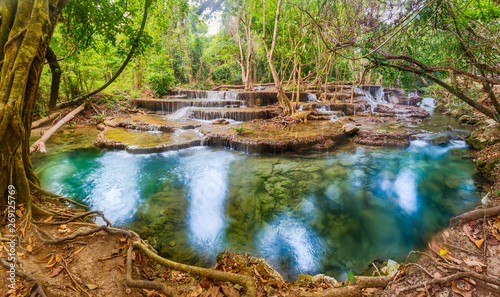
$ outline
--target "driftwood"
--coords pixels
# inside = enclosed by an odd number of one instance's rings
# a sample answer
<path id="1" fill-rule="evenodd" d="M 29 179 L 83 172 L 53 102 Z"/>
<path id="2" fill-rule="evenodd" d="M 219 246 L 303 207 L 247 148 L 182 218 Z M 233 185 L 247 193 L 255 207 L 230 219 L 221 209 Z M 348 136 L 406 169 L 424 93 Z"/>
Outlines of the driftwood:
<path id="1" fill-rule="evenodd" d="M 33 122 L 31 126 L 32 129 L 36 128 L 44 124 L 57 118 L 62 112 L 63 111 L 57 111 L 53 113 L 52 113 L 45 117 Z"/>
<path id="2" fill-rule="evenodd" d="M 30 154 L 34 153 L 35 151 L 39 151 L 42 153 L 46 153 L 45 142 L 49 140 L 53 135 L 56 132 L 66 123 L 72 119 L 79 113 L 85 109 L 85 103 L 84 103 L 72 111 L 68 114 L 55 125 L 50 129 L 38 140 L 30 147 Z"/>
<path id="3" fill-rule="evenodd" d="M 500 214 L 500 205 L 495 207 L 480 209 L 478 209 L 464 213 L 451 219 L 450 222 L 453 222 L 457 220 L 463 222 L 467 221 L 476 220 L 485 216 L 488 217 L 498 215 Z"/>

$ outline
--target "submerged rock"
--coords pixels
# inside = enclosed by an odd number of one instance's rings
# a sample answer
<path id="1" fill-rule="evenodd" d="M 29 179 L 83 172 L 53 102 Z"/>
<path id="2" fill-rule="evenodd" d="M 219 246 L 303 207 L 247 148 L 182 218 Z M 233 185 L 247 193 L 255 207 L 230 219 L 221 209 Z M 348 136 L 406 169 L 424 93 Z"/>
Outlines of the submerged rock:
<path id="1" fill-rule="evenodd" d="M 431 144 L 439 146 L 444 146 L 448 145 L 450 141 L 450 137 L 447 135 L 440 135 L 431 139 L 430 142 Z"/>

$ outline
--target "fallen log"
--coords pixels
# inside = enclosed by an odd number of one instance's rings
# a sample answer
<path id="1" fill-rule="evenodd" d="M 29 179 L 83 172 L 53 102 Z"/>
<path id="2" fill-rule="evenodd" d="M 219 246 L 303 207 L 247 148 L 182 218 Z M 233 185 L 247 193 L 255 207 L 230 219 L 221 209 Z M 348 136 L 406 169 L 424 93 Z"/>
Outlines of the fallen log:
<path id="1" fill-rule="evenodd" d="M 33 122 L 31 126 L 31 130 L 32 129 L 36 128 L 44 124 L 57 118 L 62 112 L 63 111 L 58 111 L 54 112 L 45 117 Z"/>
<path id="2" fill-rule="evenodd" d="M 45 142 L 49 140 L 63 125 L 72 119 L 79 113 L 85 109 L 85 102 L 78 107 L 72 111 L 51 128 L 38 140 L 30 147 L 30 154 L 32 154 L 37 151 L 39 151 L 42 153 L 46 153 L 46 151 Z"/>
<path id="3" fill-rule="evenodd" d="M 488 217 L 498 215 L 500 214 L 500 206 L 495 206 L 497 207 L 478 209 L 464 213 L 451 219 L 450 222 L 451 223 L 457 220 L 463 222 L 467 221 L 476 220 L 485 216 Z"/>

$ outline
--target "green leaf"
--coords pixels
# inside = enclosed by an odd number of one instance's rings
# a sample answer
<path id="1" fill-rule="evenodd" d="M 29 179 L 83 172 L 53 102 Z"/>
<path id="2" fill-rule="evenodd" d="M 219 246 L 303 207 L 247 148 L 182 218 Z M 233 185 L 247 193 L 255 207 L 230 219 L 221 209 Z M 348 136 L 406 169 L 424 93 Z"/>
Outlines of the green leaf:
<path id="1" fill-rule="evenodd" d="M 350 284 L 353 284 L 354 282 L 354 274 L 352 270 L 350 270 L 347 275 L 347 278 Z"/>

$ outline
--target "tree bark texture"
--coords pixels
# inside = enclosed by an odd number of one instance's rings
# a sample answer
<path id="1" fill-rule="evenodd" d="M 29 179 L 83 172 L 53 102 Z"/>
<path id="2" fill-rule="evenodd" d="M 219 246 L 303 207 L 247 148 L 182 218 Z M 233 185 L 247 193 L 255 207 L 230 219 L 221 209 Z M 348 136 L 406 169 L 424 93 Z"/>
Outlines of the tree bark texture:
<path id="1" fill-rule="evenodd" d="M 0 204 L 6 204 L 6 190 L 9 184 L 16 188 L 17 196 L 17 203 L 30 203 L 30 183 L 39 184 L 39 180 L 34 173 L 29 154 L 29 140 L 33 115 L 33 108 L 42 70 L 44 65 L 46 50 L 49 44 L 54 27 L 57 23 L 62 9 L 66 4 L 68 0 L 30 0 L 6 1 L 2 0 L 0 6 L 1 20 L 12 20 L 12 23 L 2 21 L 0 39 L 0 46 L 3 50 L 3 60 L 0 75 L 0 157 L 1 161 L 0 174 Z"/>
<path id="2" fill-rule="evenodd" d="M 62 71 L 60 66 L 57 60 L 57 57 L 52 49 L 48 46 L 46 53 L 46 59 L 50 67 L 52 76 L 51 87 L 50 98 L 48 107 L 50 113 L 56 106 L 59 93 Z"/>

